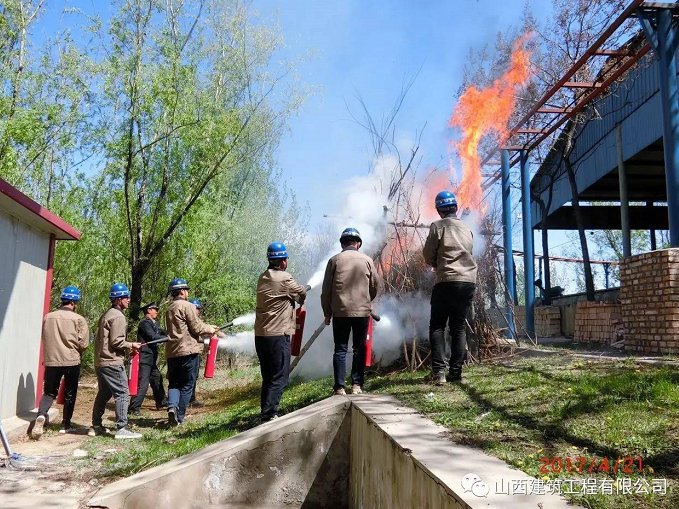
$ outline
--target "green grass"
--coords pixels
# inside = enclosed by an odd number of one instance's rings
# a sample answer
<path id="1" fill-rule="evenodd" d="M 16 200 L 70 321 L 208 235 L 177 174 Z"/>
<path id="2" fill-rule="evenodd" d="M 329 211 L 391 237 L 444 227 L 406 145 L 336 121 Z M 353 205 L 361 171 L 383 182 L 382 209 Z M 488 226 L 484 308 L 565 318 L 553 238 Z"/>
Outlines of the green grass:
<path id="1" fill-rule="evenodd" d="M 597 473 L 545 473 L 540 471 L 542 457 L 578 458 L 611 458 L 611 467 L 617 458 L 642 457 L 645 479 L 666 478 L 669 482 L 667 496 L 637 495 L 589 496 L 567 495 L 573 502 L 595 509 L 679 508 L 679 369 L 638 364 L 629 359 L 614 362 L 581 360 L 555 355 L 549 358 L 516 360 L 506 365 L 483 365 L 466 368 L 464 383 L 435 387 L 425 380 L 426 371 L 401 373 L 369 378 L 366 389 L 371 392 L 389 393 L 447 428 L 452 440 L 477 447 L 538 478 L 548 479 L 593 477 L 613 479 L 628 475 Z M 92 465 L 92 476 L 114 478 L 133 474 L 234 435 L 258 424 L 259 400 L 259 381 L 256 367 L 229 373 L 228 388 L 215 390 L 208 399 L 208 404 L 218 402 L 222 410 L 190 420 L 185 427 L 142 429 L 145 438 L 135 443 L 115 444 L 109 439 L 94 439 L 87 443 L 92 455 L 115 446 L 118 450 L 98 465 Z M 291 385 L 284 394 L 280 411 L 287 413 L 327 397 L 333 384 L 330 379 Z M 153 426 L 156 420 L 142 421 L 140 425 Z"/>
<path id="2" fill-rule="evenodd" d="M 569 457 L 576 466 L 578 457 L 593 458 L 609 458 L 611 470 L 617 458 L 642 457 L 645 479 L 664 478 L 668 479 L 668 496 L 643 495 L 597 496 L 567 495 L 571 501 L 593 508 L 679 508 L 679 372 L 675 368 L 638 365 L 630 360 L 615 362 L 579 361 L 566 358 L 519 360 L 507 366 L 495 365 L 476 366 L 466 370 L 464 384 L 435 387 L 424 381 L 425 372 L 407 373 L 372 379 L 372 391 L 390 393 L 449 429 L 451 439 L 480 448 L 535 477 L 544 479 L 593 477 L 614 479 L 628 474 L 573 472 L 565 473 L 541 472 L 541 457 Z M 640 474 L 628 476 L 636 481 Z"/>
<path id="3" fill-rule="evenodd" d="M 207 400 L 208 407 L 218 402 L 221 409 L 187 420 L 185 425 L 177 428 L 166 428 L 165 419 L 145 418 L 129 420 L 144 435 L 141 440 L 121 444 L 114 442 L 109 438 L 94 438 L 83 444 L 93 459 L 105 451 L 117 450 L 105 457 L 102 462 L 91 461 L 87 463 L 88 477 L 113 479 L 128 476 L 197 450 L 251 428 L 259 424 L 259 392 L 261 382 L 258 378 L 259 367 L 229 372 L 228 388 L 213 391 Z M 280 413 L 288 413 L 325 398 L 330 394 L 332 382 L 328 379 L 296 384 L 287 388 L 281 403 Z M 201 381 L 201 389 L 209 390 L 214 381 Z"/>

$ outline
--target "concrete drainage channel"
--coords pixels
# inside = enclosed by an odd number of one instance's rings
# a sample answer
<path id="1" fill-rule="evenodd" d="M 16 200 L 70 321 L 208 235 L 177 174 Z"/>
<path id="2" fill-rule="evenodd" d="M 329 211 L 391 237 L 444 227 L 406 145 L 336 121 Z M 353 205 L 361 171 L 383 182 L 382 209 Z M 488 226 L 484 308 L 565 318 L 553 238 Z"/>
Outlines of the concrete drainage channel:
<path id="1" fill-rule="evenodd" d="M 548 509 L 571 507 L 564 499 L 554 495 L 510 495 L 498 493 L 496 487 L 506 486 L 514 480 L 524 483 L 533 478 L 478 450 L 453 443 L 445 437 L 445 430 L 389 396 L 366 395 L 350 397 L 335 396 L 168 463 L 106 486 L 89 501 L 88 506 L 112 509 L 135 509 L 165 507 L 188 509 L 208 507 L 231 508 L 404 508 L 539 508 Z M 482 478 L 473 491 L 464 491 L 461 480 L 471 472 Z"/>

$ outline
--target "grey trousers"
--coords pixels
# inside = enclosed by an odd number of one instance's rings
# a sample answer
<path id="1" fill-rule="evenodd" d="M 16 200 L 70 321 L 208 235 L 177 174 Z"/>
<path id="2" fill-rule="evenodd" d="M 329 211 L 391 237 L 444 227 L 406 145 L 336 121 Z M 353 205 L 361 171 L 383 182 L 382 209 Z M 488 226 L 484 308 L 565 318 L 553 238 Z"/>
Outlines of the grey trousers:
<path id="1" fill-rule="evenodd" d="M 101 426 L 106 403 L 113 397 L 115 404 L 116 423 L 118 430 L 127 427 L 127 416 L 129 401 L 129 392 L 127 375 L 124 366 L 95 367 L 98 384 L 98 392 L 95 399 L 92 416 L 92 426 Z"/>

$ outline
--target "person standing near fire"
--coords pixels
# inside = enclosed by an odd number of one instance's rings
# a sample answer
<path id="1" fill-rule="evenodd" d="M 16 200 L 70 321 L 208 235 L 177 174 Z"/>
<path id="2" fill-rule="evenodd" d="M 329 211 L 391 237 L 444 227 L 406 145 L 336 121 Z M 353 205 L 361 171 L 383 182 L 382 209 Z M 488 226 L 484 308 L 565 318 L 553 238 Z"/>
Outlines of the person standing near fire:
<path id="1" fill-rule="evenodd" d="M 168 339 L 165 349 L 168 368 L 167 375 L 169 383 L 168 406 L 168 422 L 170 426 L 177 426 L 184 422 L 185 415 L 198 374 L 201 353 L 204 345 L 201 336 L 217 334 L 223 336 L 218 326 L 205 324 L 199 317 L 195 306 L 188 301 L 190 287 L 185 279 L 177 278 L 170 281 L 169 290 L 174 300 L 170 304 L 167 311 L 165 323 Z"/>
<path id="2" fill-rule="evenodd" d="M 134 354 L 141 347 L 140 343 L 126 341 L 127 321 L 123 311 L 129 307 L 130 301 L 130 293 L 126 285 L 117 283 L 111 286 L 109 296 L 112 305 L 101 317 L 98 323 L 94 346 L 94 362 L 98 385 L 98 390 L 94 403 L 92 418 L 92 427 L 89 432 L 89 436 L 107 435 L 108 431 L 102 426 L 102 418 L 105 411 L 105 406 L 112 396 L 114 399 L 117 431 L 115 435 L 115 439 L 133 439 L 142 438 L 141 434 L 132 431 L 127 428 L 128 420 L 129 391 L 127 374 L 124 365 L 126 355 Z"/>
<path id="3" fill-rule="evenodd" d="M 435 199 L 435 206 L 440 218 L 432 223 L 423 250 L 423 255 L 426 263 L 435 268 L 436 276 L 431 298 L 431 312 L 429 332 L 432 357 L 432 379 L 438 385 L 446 383 L 446 368 L 448 368 L 450 382 L 459 382 L 462 377 L 462 368 L 466 355 L 466 341 L 465 322 L 471 308 L 476 287 L 477 265 L 473 257 L 473 234 L 468 225 L 457 217 L 457 200 L 452 192 L 445 190 L 438 193 Z M 449 327 L 450 345 L 447 349 L 445 327 Z M 450 350 L 450 357 L 445 353 Z"/>
<path id="4" fill-rule="evenodd" d="M 334 346 L 333 362 L 334 380 L 334 395 L 345 395 L 346 358 L 350 333 L 353 338 L 353 355 L 351 372 L 352 386 L 352 394 L 360 394 L 364 383 L 365 353 L 369 322 L 372 310 L 372 302 L 377 296 L 379 285 L 379 279 L 372 259 L 359 251 L 362 245 L 362 240 L 358 231 L 354 228 L 346 228 L 342 233 L 340 239 L 342 251 L 328 261 L 322 286 L 321 301 L 326 325 L 333 324 Z"/>
<path id="5" fill-rule="evenodd" d="M 49 410 L 58 394 L 62 377 L 64 381 L 64 403 L 62 425 L 58 433 L 72 433 L 76 430 L 71 424 L 77 393 L 82 352 L 89 346 L 89 330 L 85 318 L 75 312 L 77 304 L 81 299 L 81 292 L 74 286 L 66 286 L 60 295 L 61 305 L 59 309 L 47 314 L 43 319 L 42 332 L 43 366 L 45 366 L 43 394 L 38 407 L 38 414 L 31 433 L 32 438 L 39 439 L 43 433 Z"/>
<path id="6" fill-rule="evenodd" d="M 144 345 L 140 350 L 138 389 L 137 395 L 132 398 L 130 405 L 129 414 L 137 417 L 141 415 L 141 407 L 150 384 L 156 406 L 156 410 L 160 410 L 166 406 L 167 402 L 163 382 L 163 378 L 157 364 L 160 344 L 156 343 L 151 345 Z M 157 320 L 159 309 L 158 303 L 152 302 L 144 305 L 141 309 L 145 317 L 139 322 L 137 336 L 140 343 L 144 344 L 164 338 L 167 334 L 160 326 Z"/>
<path id="7" fill-rule="evenodd" d="M 261 422 L 266 422 L 277 417 L 277 413 L 283 391 L 287 385 L 290 368 L 291 345 L 290 340 L 296 329 L 295 302 L 301 305 L 305 302 L 307 289 L 300 285 L 286 270 L 288 266 L 288 254 L 286 246 L 280 242 L 274 242 L 267 247 L 268 269 L 260 275 L 257 286 L 255 330 L 255 346 L 260 365 L 262 379 L 261 398 Z"/>

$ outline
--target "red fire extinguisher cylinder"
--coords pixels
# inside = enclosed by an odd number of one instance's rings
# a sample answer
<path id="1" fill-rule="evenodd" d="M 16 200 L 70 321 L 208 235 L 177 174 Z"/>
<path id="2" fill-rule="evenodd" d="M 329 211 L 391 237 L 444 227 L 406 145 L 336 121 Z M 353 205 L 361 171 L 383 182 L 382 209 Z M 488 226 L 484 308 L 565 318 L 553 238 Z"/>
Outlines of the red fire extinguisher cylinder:
<path id="1" fill-rule="evenodd" d="M 128 382 L 129 392 L 131 396 L 136 396 L 138 392 L 139 365 L 140 361 L 140 357 L 139 350 L 132 355 L 130 365 L 130 370 Z"/>
<path id="2" fill-rule="evenodd" d="M 215 335 L 211 337 L 209 344 L 209 351 L 204 372 L 204 378 L 213 378 L 214 374 L 217 352 L 218 348 L 219 338 Z"/>
<path id="3" fill-rule="evenodd" d="M 65 378 L 62 378 L 58 392 L 57 399 L 57 404 L 59 404 L 63 405 L 65 402 Z"/>
<path id="4" fill-rule="evenodd" d="M 371 316 L 369 319 L 367 339 L 366 340 L 366 347 L 365 351 L 366 355 L 365 358 L 365 367 L 370 367 L 372 364 L 372 348 L 373 326 L 373 319 Z"/>
<path id="5" fill-rule="evenodd" d="M 303 335 L 305 320 L 307 312 L 304 307 L 299 307 L 296 312 L 296 329 L 291 342 L 291 355 L 296 356 L 300 354 Z"/>

